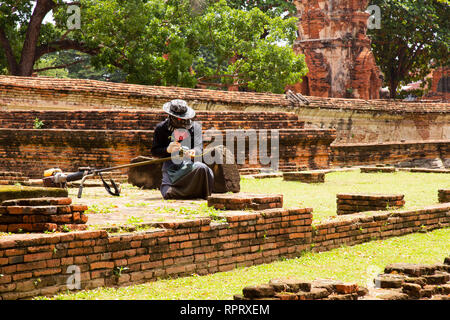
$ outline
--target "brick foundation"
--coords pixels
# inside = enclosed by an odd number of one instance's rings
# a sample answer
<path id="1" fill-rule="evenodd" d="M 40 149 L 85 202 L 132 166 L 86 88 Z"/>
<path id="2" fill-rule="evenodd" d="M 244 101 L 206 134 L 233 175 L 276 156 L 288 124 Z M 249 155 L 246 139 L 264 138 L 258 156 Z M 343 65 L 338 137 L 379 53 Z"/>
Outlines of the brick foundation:
<path id="1" fill-rule="evenodd" d="M 237 194 L 216 194 L 209 197 L 207 201 L 208 205 L 209 206 L 219 210 L 263 210 L 268 209 L 283 208 L 283 195 L 275 195 L 253 194 L 239 193 Z"/>
<path id="2" fill-rule="evenodd" d="M 362 167 L 364 168 L 360 168 L 360 172 L 363 173 L 392 173 L 397 171 L 398 170 L 394 167 Z"/>
<path id="3" fill-rule="evenodd" d="M 319 279 L 312 281 L 306 281 L 293 278 L 271 279 L 268 284 L 264 284 L 245 287 L 242 294 L 234 295 L 234 300 L 334 300 L 416 300 L 450 300 L 450 258 L 446 258 L 444 264 L 426 265 L 419 264 L 397 263 L 386 266 L 384 273 L 377 276 L 374 280 L 375 288 L 369 288 L 361 287 L 357 284 L 328 279 Z"/>
<path id="4" fill-rule="evenodd" d="M 41 295 L 50 295 L 67 290 L 68 267 L 73 264 L 80 268 L 82 290 L 101 286 L 128 285 L 153 280 L 157 278 L 187 275 L 194 273 L 203 274 L 230 270 L 236 267 L 272 262 L 282 257 L 296 257 L 304 250 L 325 251 L 344 245 L 354 245 L 368 241 L 450 226 L 450 204 L 441 204 L 417 210 L 353 215 L 337 218 L 312 226 L 312 209 L 274 209 L 248 213 L 224 213 L 227 223 L 216 223 L 207 218 L 179 223 L 168 222 L 155 224 L 155 229 L 129 234 L 109 234 L 105 231 L 79 231 L 67 233 L 43 234 L 29 234 L 0 237 L 0 283 L 0 298 L 5 299 L 18 299 Z M 120 267 L 128 267 L 119 274 Z"/>
<path id="5" fill-rule="evenodd" d="M 403 207 L 405 203 L 404 199 L 404 195 L 389 195 L 367 194 L 337 194 L 337 214 L 340 215 L 350 214 L 359 212 L 370 211 L 376 211 L 392 209 L 397 209 Z"/>
<path id="6" fill-rule="evenodd" d="M 14 184 L 23 182 L 28 180 L 29 178 L 24 176 L 21 172 L 0 172 L 0 185 L 14 185 Z"/>
<path id="7" fill-rule="evenodd" d="M 113 109 L 121 111 L 161 109 L 162 105 L 169 100 L 181 97 L 189 102 L 197 112 L 203 110 L 222 112 L 226 111 L 265 112 L 294 112 L 307 127 L 337 130 L 337 144 L 355 143 L 379 143 L 408 141 L 433 141 L 450 139 L 450 129 L 448 125 L 450 117 L 450 110 L 447 103 L 436 103 L 351 99 L 308 97 L 310 105 L 293 105 L 284 95 L 265 93 L 238 92 L 170 87 L 159 87 L 76 79 L 33 78 L 23 77 L 0 76 L 0 106 L 8 108 L 29 110 L 38 109 L 80 110 L 86 116 L 95 109 Z M 59 125 L 70 126 L 70 121 L 61 121 Z M 115 121 L 111 118 L 106 120 L 111 127 Z M 34 118 L 27 121 L 27 128 L 32 125 Z M 37 117 L 44 119 L 44 125 L 50 121 L 41 115 Z M 132 126 L 136 127 L 136 120 Z M 252 126 L 257 124 L 253 120 Z M 273 119 L 273 123 L 279 119 Z"/>
<path id="8" fill-rule="evenodd" d="M 32 178 L 42 178 L 43 173 L 47 168 L 58 167 L 65 172 L 75 172 L 80 167 L 89 166 L 99 168 L 104 168 L 131 163 L 130 160 L 140 155 L 149 156 L 153 138 L 153 131 L 148 130 L 80 130 L 56 129 L 40 130 L 36 129 L 0 129 L 0 166 L 6 170 L 19 171 Z M 335 132 L 331 130 L 282 129 L 279 132 L 280 159 L 279 164 L 281 170 L 285 166 L 307 166 L 312 169 L 320 169 L 330 167 L 330 145 L 335 137 Z M 252 167 L 262 167 L 257 156 L 255 165 L 248 162 L 248 154 L 254 154 L 255 150 L 249 150 L 249 143 L 246 141 L 246 163 L 239 166 Z M 226 146 L 227 131 L 219 131 Z M 206 135 L 203 143 L 207 146 L 211 142 Z M 270 132 L 267 146 L 270 146 Z M 235 151 L 238 143 L 234 142 Z M 256 134 L 259 135 L 259 131 L 255 130 Z"/>
<path id="9" fill-rule="evenodd" d="M 198 117 L 204 122 L 204 129 L 216 128 L 222 130 L 233 128 L 253 129 L 284 128 L 297 129 L 302 128 L 335 130 L 335 140 L 331 147 L 334 166 L 349 166 L 382 163 L 392 164 L 419 159 L 431 159 L 440 158 L 444 163 L 450 159 L 449 148 L 450 131 L 448 126 L 450 114 L 448 103 L 436 103 L 372 100 L 308 97 L 309 105 L 294 104 L 283 95 L 245 92 L 232 92 L 212 90 L 146 86 L 75 79 L 31 78 L 0 76 L 0 106 L 15 109 L 37 109 L 80 110 L 75 111 L 4 111 L 0 117 L 1 128 L 32 128 L 35 117 L 44 122 L 44 129 L 111 130 L 151 130 L 153 125 L 164 116 L 161 112 L 161 105 L 168 100 L 181 97 L 188 101 L 198 113 Z M 285 172 L 299 170 L 304 166 L 308 169 L 318 169 L 318 165 L 295 159 L 304 151 L 299 148 L 297 156 L 287 155 L 291 159 L 282 164 Z M 324 162 L 320 145 L 312 162 Z M 313 145 L 308 145 L 307 155 L 316 153 Z M 218 116 L 211 115 L 204 110 L 217 112 Z M 147 156 L 148 153 L 133 154 Z M 24 146 L 25 151 L 30 146 Z"/>
<path id="10" fill-rule="evenodd" d="M 10 232 L 14 233 L 21 232 L 35 232 L 75 230 L 86 230 L 88 217 L 84 213 L 88 208 L 84 205 L 72 205 L 72 198 L 31 198 L 29 199 L 23 199 L 3 201 L 0 207 L 0 232 Z"/>
<path id="11" fill-rule="evenodd" d="M 376 288 L 388 289 L 384 294 L 379 296 L 381 299 L 394 300 L 419 300 L 423 299 L 444 300 L 450 300 L 450 265 L 447 257 L 444 264 L 428 265 L 417 264 L 399 263 L 393 264 L 386 266 L 384 273 L 377 276 L 374 281 Z"/>
<path id="12" fill-rule="evenodd" d="M 440 189 L 442 190 L 438 190 L 438 199 L 440 203 L 443 203 L 450 202 L 450 189 Z"/>
<path id="13" fill-rule="evenodd" d="M 323 280 L 307 281 L 292 278 L 272 279 L 266 284 L 244 287 L 242 295 L 238 294 L 233 296 L 234 300 L 257 300 L 261 299 L 270 300 L 355 300 L 366 295 L 368 291 L 366 288 L 359 288 L 356 283 L 346 283 L 338 281 L 328 280 Z"/>
<path id="14" fill-rule="evenodd" d="M 283 180 L 288 181 L 298 181 L 306 183 L 324 183 L 325 181 L 325 172 L 283 172 Z"/>
<path id="15" fill-rule="evenodd" d="M 330 146 L 332 151 L 331 158 L 331 164 L 336 167 L 353 166 L 376 164 L 396 164 L 417 159 L 435 159 L 439 158 L 443 161 L 450 158 L 450 141 L 419 141 L 399 143 L 365 144 L 338 144 L 334 143 Z"/>

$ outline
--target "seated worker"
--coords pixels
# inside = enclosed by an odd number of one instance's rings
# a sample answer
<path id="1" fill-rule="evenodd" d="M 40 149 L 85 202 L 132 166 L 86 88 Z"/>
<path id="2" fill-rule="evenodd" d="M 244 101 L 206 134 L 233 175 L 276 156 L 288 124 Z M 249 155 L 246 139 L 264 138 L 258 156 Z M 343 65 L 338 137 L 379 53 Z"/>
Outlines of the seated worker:
<path id="1" fill-rule="evenodd" d="M 153 156 L 163 158 L 172 157 L 172 159 L 164 162 L 162 168 L 162 181 L 160 190 L 164 199 L 192 199 L 199 198 L 206 199 L 212 192 L 214 184 L 214 178 L 213 171 L 205 164 L 200 162 L 203 149 L 202 133 L 202 129 L 199 123 L 192 121 L 195 116 L 195 111 L 189 107 L 186 101 L 177 99 L 164 104 L 163 110 L 169 115 L 167 119 L 158 124 L 155 129 L 153 143 L 151 151 Z M 183 156 L 182 160 L 173 156 L 179 155 L 181 148 Z"/>

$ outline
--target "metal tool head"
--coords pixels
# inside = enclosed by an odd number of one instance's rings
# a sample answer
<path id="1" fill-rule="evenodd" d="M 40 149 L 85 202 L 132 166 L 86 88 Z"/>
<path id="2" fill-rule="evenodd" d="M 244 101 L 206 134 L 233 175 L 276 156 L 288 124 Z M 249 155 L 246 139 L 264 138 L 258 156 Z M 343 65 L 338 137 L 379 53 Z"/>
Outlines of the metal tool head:
<path id="1" fill-rule="evenodd" d="M 110 179 L 111 185 L 110 187 L 104 179 L 101 172 L 98 172 L 99 175 L 106 190 L 110 195 L 115 196 L 120 196 L 120 189 L 114 181 L 113 179 Z M 114 189 L 114 191 L 112 190 L 110 189 Z"/>

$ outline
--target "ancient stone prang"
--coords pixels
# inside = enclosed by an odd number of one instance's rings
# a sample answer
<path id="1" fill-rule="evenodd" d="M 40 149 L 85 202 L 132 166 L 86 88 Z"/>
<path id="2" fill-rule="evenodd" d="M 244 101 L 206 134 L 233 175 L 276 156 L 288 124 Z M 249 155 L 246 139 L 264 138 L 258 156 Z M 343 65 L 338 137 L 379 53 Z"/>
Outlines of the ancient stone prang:
<path id="1" fill-rule="evenodd" d="M 303 82 L 295 86 L 295 90 L 306 95 L 325 97 L 339 97 L 369 99 L 379 99 L 382 82 L 381 74 L 371 50 L 370 40 L 366 34 L 367 30 L 367 22 L 370 15 L 365 12 L 369 1 L 340 0 L 336 1 L 322 0 L 296 0 L 299 22 L 298 28 L 299 32 L 298 38 L 294 45 L 294 51 L 299 54 L 304 54 L 309 71 Z"/>

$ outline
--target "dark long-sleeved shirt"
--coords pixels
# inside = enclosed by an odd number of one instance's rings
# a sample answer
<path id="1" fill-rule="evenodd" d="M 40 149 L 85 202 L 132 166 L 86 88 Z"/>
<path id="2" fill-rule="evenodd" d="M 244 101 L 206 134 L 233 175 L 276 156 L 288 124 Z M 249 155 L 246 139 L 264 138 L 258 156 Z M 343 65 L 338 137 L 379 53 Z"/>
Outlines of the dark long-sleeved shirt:
<path id="1" fill-rule="evenodd" d="M 171 155 L 167 152 L 167 148 L 174 139 L 172 139 L 173 131 L 169 127 L 169 120 L 167 119 L 158 124 L 155 129 L 154 134 L 153 143 L 152 147 L 151 152 L 153 156 L 161 158 L 170 157 Z M 201 125 L 194 121 L 192 127 L 188 131 L 190 135 L 190 139 L 184 139 L 181 143 L 181 145 L 195 150 L 197 155 L 201 154 L 203 149 L 202 130 Z"/>

